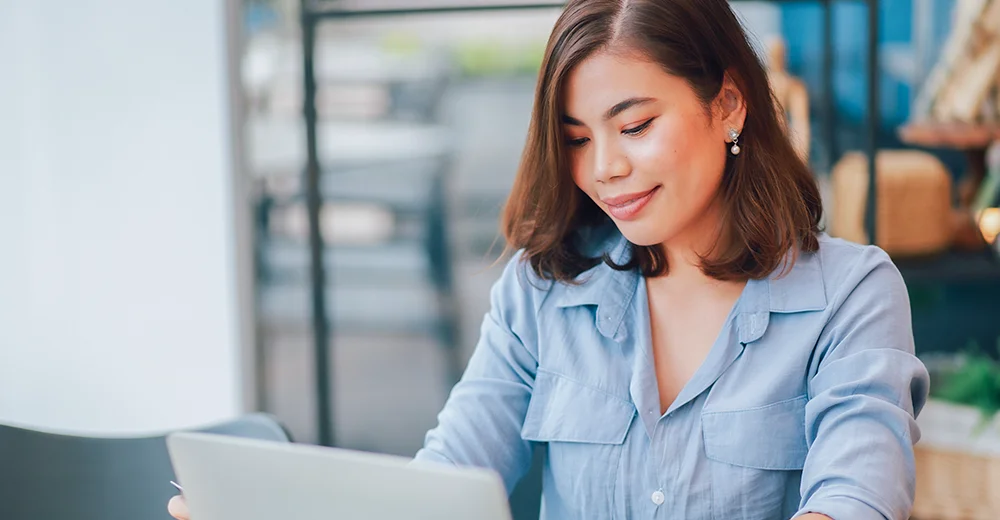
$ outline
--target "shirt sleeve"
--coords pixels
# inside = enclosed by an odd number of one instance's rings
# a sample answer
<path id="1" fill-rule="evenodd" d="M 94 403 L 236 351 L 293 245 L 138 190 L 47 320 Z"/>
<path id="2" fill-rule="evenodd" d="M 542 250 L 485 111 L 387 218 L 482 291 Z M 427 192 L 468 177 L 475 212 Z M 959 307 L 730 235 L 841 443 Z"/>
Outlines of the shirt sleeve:
<path id="1" fill-rule="evenodd" d="M 489 468 L 501 474 L 509 494 L 529 468 L 532 456 L 532 444 L 520 437 L 538 366 L 537 355 L 534 299 L 540 291 L 530 284 L 528 273 L 518 254 L 508 265 L 500 279 L 491 289 L 491 309 L 484 318 L 480 338 L 461 380 L 453 389 L 443 409 L 438 416 L 438 425 L 427 434 L 424 447 L 415 455 L 415 460 Z"/>
<path id="2" fill-rule="evenodd" d="M 920 437 L 915 418 L 928 397 L 929 379 L 925 366 L 915 357 L 908 294 L 901 275 L 884 252 L 873 247 L 863 249 L 860 261 L 852 268 L 832 301 L 832 314 L 817 346 L 816 369 L 809 383 L 809 400 L 806 407 L 806 430 L 809 449 L 801 480 L 801 507 L 796 516 L 810 512 L 823 514 L 837 520 L 906 520 L 910 513 L 915 493 L 915 467 L 913 445 Z"/>

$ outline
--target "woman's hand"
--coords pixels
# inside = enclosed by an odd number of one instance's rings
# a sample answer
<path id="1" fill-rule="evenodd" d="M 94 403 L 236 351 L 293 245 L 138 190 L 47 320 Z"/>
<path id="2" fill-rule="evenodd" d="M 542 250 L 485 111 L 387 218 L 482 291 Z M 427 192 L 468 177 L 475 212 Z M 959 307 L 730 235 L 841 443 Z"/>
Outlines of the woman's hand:
<path id="1" fill-rule="evenodd" d="M 171 516 L 177 520 L 190 520 L 190 515 L 184 499 L 182 496 L 178 495 L 171 498 L 168 504 L 168 511 Z"/>

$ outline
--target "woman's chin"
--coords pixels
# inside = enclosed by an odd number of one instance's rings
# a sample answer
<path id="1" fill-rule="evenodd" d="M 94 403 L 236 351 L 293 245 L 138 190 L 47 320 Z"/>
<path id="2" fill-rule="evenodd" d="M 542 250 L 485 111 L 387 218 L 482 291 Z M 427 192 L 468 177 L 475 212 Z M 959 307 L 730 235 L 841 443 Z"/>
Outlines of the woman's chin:
<path id="1" fill-rule="evenodd" d="M 662 226 L 654 226 L 641 222 L 616 222 L 617 227 L 623 236 L 631 243 L 637 246 L 650 246 L 662 244 L 667 240 L 668 234 Z"/>

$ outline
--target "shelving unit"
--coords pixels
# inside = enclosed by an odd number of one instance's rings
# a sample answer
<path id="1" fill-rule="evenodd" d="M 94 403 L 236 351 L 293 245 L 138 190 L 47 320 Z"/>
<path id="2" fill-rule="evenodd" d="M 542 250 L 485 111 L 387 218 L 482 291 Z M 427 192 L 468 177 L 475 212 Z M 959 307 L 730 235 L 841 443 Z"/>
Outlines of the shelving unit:
<path id="1" fill-rule="evenodd" d="M 985 246 L 974 224 L 970 219 L 968 229 L 956 230 L 955 244 L 951 250 L 931 258 L 897 259 L 895 263 L 908 283 L 965 283 L 980 282 L 987 283 L 1000 281 L 1000 262 Z M 901 140 L 909 145 L 939 150 L 946 149 L 962 151 L 966 158 L 966 174 L 957 186 L 958 198 L 958 211 L 968 211 L 971 204 L 987 172 L 987 150 L 991 143 L 1000 137 L 1000 127 L 957 124 L 933 124 L 921 123 L 902 126 L 898 132 Z"/>
<path id="2" fill-rule="evenodd" d="M 304 190 L 306 201 L 309 231 L 311 318 L 314 342 L 313 349 L 313 364 L 315 368 L 316 412 L 319 444 L 334 446 L 333 423 L 334 418 L 332 381 L 330 375 L 332 345 L 330 341 L 331 325 L 328 320 L 327 290 L 330 286 L 323 260 L 325 247 L 320 232 L 320 211 L 322 200 L 320 176 L 321 168 L 317 145 L 317 86 L 315 66 L 316 29 L 326 21 L 478 12 L 482 13 L 519 10 L 560 9 L 565 2 L 513 2 L 475 5 L 429 4 L 414 6 L 417 0 L 399 0 L 398 5 L 372 9 L 354 9 L 337 0 L 317 1 L 301 0 L 301 40 L 303 52 L 304 96 L 303 114 L 306 131 L 306 164 Z M 865 136 L 865 148 L 869 161 L 869 193 L 865 224 L 870 236 L 875 237 L 875 157 L 878 123 L 878 0 L 864 0 L 868 12 L 867 51 L 867 122 Z M 824 84 L 821 102 L 823 122 L 821 136 L 835 155 L 835 119 L 832 72 L 833 66 L 832 5 L 839 0 L 769 0 L 775 3 L 819 3 L 823 8 L 823 40 L 822 79 Z"/>
<path id="3" fill-rule="evenodd" d="M 987 250 L 979 251 L 950 251 L 927 258 L 918 258 L 898 259 L 894 261 L 907 283 L 912 284 L 945 283 L 950 284 L 995 283 L 1000 282 L 1000 266 L 993 254 Z"/>

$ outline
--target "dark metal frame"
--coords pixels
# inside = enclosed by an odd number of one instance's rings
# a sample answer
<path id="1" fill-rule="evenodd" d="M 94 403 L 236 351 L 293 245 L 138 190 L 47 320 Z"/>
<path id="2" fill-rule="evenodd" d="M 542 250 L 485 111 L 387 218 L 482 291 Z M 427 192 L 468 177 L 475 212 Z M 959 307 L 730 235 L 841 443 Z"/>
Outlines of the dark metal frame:
<path id="1" fill-rule="evenodd" d="M 405 8 L 401 7 L 381 9 L 347 9 L 330 1 L 300 0 L 301 40 L 303 50 L 304 100 L 303 114 L 306 126 L 307 159 L 305 184 L 309 230 L 312 318 L 318 435 L 319 444 L 329 446 L 336 444 L 333 429 L 333 400 L 330 325 L 327 318 L 327 303 L 324 290 L 327 284 L 327 277 L 322 260 L 324 246 L 320 232 L 319 221 L 321 198 L 319 187 L 320 171 L 317 143 L 316 85 L 314 59 L 317 26 L 327 20 L 375 17 L 442 14 L 465 12 L 487 12 L 561 8 L 565 2 L 541 2 L 526 4 L 496 4 L 467 6 L 432 6 Z M 866 149 L 869 171 L 869 187 L 865 219 L 865 226 L 871 241 L 875 243 L 875 222 L 876 202 L 875 163 L 879 120 L 878 105 L 878 0 L 862 0 L 868 8 L 867 85 L 867 114 Z M 778 3 L 819 2 L 823 7 L 824 48 L 822 61 L 824 137 L 830 151 L 830 165 L 834 163 L 838 153 L 835 136 L 835 116 L 833 94 L 833 37 L 832 4 L 839 0 L 769 0 Z"/>

